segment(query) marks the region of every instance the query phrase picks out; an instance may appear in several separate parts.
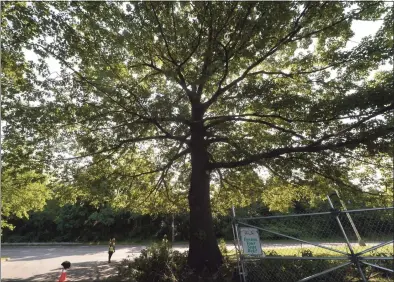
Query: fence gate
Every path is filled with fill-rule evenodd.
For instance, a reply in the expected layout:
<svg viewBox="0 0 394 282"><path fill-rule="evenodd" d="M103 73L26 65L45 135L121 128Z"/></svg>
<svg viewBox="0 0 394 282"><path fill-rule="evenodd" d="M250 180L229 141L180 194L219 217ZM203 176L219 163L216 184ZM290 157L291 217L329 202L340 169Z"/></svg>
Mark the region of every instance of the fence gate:
<svg viewBox="0 0 394 282"><path fill-rule="evenodd" d="M244 218L237 218L233 207L233 229L240 279L244 282L265 281L269 282L316 281L332 282L349 281L369 281L373 282L388 281L394 281L393 236L394 236L394 207L368 208L363 209L347 210L342 201L342 209L335 209L331 197L327 196L331 209L325 212Z"/></svg>

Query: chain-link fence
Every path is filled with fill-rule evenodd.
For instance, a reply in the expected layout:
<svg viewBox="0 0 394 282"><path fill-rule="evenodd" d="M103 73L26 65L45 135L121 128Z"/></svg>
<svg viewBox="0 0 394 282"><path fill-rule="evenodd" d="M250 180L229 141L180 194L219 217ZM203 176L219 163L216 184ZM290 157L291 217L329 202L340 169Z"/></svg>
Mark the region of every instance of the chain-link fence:
<svg viewBox="0 0 394 282"><path fill-rule="evenodd" d="M234 234L236 241L236 250L239 260L240 275L243 281L247 282L262 281L288 282L297 281L323 281L327 282L348 281L394 281L393 239L394 229L394 207L361 209L353 210L335 210L329 198L332 209L326 212L245 218L235 218L234 225ZM245 249L245 236L241 236L241 231L246 228L257 230L260 241L262 252L251 253Z"/></svg>

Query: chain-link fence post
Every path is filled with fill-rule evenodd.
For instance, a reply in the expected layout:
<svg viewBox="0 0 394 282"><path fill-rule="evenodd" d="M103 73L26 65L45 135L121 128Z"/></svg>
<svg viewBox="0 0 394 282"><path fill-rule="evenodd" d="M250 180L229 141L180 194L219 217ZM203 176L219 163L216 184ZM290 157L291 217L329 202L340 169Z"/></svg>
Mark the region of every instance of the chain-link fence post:
<svg viewBox="0 0 394 282"><path fill-rule="evenodd" d="M363 282L367 282L367 280L363 271L360 265L358 256L356 255L355 254L353 249L348 238L346 233L340 220L338 216L340 212L341 211L336 211L334 206L328 194L327 197L330 206L342 233L345 240L351 253L351 260L356 266L358 270Z"/></svg>
<svg viewBox="0 0 394 282"><path fill-rule="evenodd" d="M240 281L241 282L246 282L245 271L244 272L245 269L243 263L242 255L240 247L240 242L239 238L238 225L236 218L235 208L236 207L232 206L232 226L234 241L236 255L237 261L237 267L239 275Z"/></svg>
<svg viewBox="0 0 394 282"><path fill-rule="evenodd" d="M366 246L365 242L362 239L358 231L350 214L348 213L346 213L348 219L353 229L356 236L357 236L358 242L360 246ZM342 206L344 211L348 211L347 210L345 203L342 198L341 198L339 193L338 190L335 189L335 192Z"/></svg>

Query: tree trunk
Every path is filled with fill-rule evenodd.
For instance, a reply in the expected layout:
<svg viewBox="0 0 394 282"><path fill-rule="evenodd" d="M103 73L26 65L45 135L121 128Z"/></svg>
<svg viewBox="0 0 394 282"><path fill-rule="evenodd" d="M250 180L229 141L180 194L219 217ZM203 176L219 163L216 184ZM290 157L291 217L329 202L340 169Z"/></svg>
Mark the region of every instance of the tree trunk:
<svg viewBox="0 0 394 282"><path fill-rule="evenodd" d="M205 131L202 119L203 113L197 109L192 109L193 124L191 127L191 163L192 167L191 178L191 183L189 193L190 221L190 234L189 249L188 264L195 272L200 273L207 271L210 273L216 272L223 262L214 231L210 200L210 174L207 169L209 160L207 148L204 139Z"/></svg>

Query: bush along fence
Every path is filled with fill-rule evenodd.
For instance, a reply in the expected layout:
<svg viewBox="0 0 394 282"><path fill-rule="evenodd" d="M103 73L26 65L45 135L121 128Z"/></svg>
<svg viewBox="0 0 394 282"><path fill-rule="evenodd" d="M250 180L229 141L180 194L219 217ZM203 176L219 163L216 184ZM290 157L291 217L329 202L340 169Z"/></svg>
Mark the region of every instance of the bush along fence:
<svg viewBox="0 0 394 282"><path fill-rule="evenodd" d="M323 281L327 282L346 281L394 281L393 236L394 230L394 207L366 208L361 209L347 210L342 200L340 209L335 207L331 196L327 196L329 208L326 212L272 216L237 218L233 208L233 230L240 280L245 282L264 281L288 282L295 281Z"/></svg>

